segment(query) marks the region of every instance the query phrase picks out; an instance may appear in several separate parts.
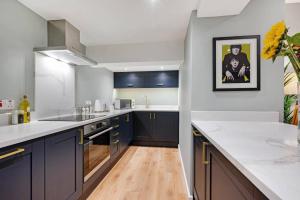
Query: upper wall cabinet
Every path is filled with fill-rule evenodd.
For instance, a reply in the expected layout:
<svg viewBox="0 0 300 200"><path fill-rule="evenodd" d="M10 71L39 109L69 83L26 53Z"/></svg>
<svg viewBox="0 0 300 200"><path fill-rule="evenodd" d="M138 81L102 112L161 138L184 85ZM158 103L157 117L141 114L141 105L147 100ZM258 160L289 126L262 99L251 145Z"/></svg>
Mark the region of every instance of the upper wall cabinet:
<svg viewBox="0 0 300 200"><path fill-rule="evenodd" d="M178 80L179 75L178 71L155 71L151 72L118 72L114 73L114 88L178 88Z"/></svg>
<svg viewBox="0 0 300 200"><path fill-rule="evenodd" d="M144 75L143 73L133 72L123 72L121 73L114 73L114 88L139 88L143 87L144 83Z"/></svg>

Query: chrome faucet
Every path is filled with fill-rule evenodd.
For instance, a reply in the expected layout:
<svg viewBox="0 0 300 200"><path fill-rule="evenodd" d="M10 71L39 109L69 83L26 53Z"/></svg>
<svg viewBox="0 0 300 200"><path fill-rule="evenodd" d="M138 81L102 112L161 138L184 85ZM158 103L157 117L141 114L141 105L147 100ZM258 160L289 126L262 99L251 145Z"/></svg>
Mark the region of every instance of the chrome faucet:
<svg viewBox="0 0 300 200"><path fill-rule="evenodd" d="M145 107L148 108L149 108L148 98L146 94L145 96Z"/></svg>

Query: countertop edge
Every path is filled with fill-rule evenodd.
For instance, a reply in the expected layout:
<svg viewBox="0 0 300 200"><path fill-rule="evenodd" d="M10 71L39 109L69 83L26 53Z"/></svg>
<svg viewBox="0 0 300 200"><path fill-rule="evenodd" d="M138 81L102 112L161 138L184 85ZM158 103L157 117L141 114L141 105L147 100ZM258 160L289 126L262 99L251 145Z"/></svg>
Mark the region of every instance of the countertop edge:
<svg viewBox="0 0 300 200"><path fill-rule="evenodd" d="M266 185L258 179L255 175L250 172L238 161L234 158L224 149L217 143L203 130L196 124L197 120L192 120L192 125L206 137L225 157L242 173L249 181L256 186L258 190L259 190L268 198L274 200L279 200L283 199L281 198L275 193Z"/></svg>

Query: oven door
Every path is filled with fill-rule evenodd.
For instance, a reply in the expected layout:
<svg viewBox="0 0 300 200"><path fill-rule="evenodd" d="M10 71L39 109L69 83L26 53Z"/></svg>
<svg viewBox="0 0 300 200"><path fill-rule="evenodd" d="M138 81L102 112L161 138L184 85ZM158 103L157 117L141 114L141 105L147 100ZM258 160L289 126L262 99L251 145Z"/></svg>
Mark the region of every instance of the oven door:
<svg viewBox="0 0 300 200"><path fill-rule="evenodd" d="M110 133L113 128L111 127L94 134L89 135L84 137L84 183L107 162L110 158Z"/></svg>

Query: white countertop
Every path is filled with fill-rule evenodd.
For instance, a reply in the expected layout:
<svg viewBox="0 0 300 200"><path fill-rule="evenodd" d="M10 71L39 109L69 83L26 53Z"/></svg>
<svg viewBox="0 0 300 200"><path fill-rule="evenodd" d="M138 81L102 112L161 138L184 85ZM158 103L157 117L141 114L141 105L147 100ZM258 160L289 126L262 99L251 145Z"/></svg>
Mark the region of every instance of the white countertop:
<svg viewBox="0 0 300 200"><path fill-rule="evenodd" d="M193 120L192 124L236 167L260 190L271 200L298 200L300 193L299 187L300 185L300 146L297 142L297 127L277 122L243 122L233 121L229 122L221 121L201 121Z"/></svg>
<svg viewBox="0 0 300 200"><path fill-rule="evenodd" d="M150 105L147 107L144 105L136 105L134 109L132 110L135 111L150 111L155 112L153 111L162 112L177 112L179 111L179 107L178 106L162 105Z"/></svg>
<svg viewBox="0 0 300 200"><path fill-rule="evenodd" d="M73 128L78 127L91 123L101 120L128 113L134 111L165 111L174 112L179 110L174 107L162 107L160 108L156 107L150 108L141 108L125 110L115 110L111 112L105 113L97 113L94 115L101 115L105 114L105 116L89 120L77 122L55 121L33 121L27 124L14 125L6 126L0 126L0 148L9 146L31 140L45 136L62 131Z"/></svg>

